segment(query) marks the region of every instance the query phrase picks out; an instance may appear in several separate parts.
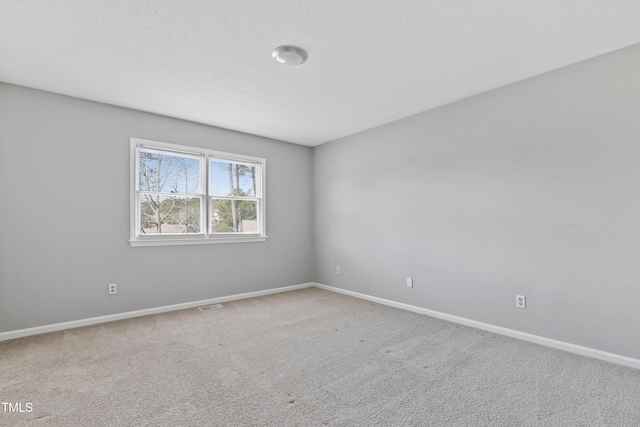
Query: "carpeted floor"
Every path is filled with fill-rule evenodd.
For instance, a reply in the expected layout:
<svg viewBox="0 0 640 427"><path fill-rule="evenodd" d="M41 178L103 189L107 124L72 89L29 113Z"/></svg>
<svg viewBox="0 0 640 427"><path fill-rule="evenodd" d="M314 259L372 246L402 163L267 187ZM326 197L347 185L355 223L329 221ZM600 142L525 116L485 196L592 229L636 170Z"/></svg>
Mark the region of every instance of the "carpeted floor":
<svg viewBox="0 0 640 427"><path fill-rule="evenodd" d="M32 412L11 413L0 411L0 425L49 426L516 426L640 426L640 371L560 351L315 288L310 288L223 304L223 308L203 312L191 309L0 342L0 401L32 405Z"/></svg>

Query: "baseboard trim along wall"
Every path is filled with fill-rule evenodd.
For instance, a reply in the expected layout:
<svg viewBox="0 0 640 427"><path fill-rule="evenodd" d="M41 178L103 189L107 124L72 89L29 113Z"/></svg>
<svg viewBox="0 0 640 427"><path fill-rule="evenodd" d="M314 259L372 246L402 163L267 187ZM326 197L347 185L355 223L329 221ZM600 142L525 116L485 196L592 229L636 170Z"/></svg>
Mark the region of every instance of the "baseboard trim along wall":
<svg viewBox="0 0 640 427"><path fill-rule="evenodd" d="M53 324L0 333L0 341L74 328L149 315L250 298L257 297L311 287L315 287L369 301L433 317L510 337L589 357L630 367L640 370L640 360L543 337L443 313L411 305L325 285L311 282L307 283L253 292L232 295L197 301L108 315Z"/></svg>
<svg viewBox="0 0 640 427"><path fill-rule="evenodd" d="M568 343L547 338L510 329L476 321L439 312L415 306L338 288L317 283L313 283L313 286L322 289L397 308L433 317L510 337L577 354L638 369L640 369L640 360L628 357Z"/></svg>
<svg viewBox="0 0 640 427"><path fill-rule="evenodd" d="M312 282L303 284L289 286L260 291L239 294L197 301L177 304L153 308L108 315L65 322L41 326L0 333L0 341L18 338L45 333L75 328L114 321L179 310L232 301L262 296L315 286Z"/></svg>

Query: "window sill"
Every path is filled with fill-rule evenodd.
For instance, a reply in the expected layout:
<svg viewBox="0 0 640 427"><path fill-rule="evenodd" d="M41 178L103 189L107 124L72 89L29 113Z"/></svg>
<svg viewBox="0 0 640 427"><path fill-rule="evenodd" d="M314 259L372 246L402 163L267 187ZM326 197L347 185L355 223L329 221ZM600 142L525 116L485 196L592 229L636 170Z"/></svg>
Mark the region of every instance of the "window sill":
<svg viewBox="0 0 640 427"><path fill-rule="evenodd" d="M213 244L242 243L265 242L268 236L235 236L233 237L199 238L195 239L190 239L186 238L182 239L175 238L169 239L155 239L133 240L129 240L131 247L156 246L190 245Z"/></svg>

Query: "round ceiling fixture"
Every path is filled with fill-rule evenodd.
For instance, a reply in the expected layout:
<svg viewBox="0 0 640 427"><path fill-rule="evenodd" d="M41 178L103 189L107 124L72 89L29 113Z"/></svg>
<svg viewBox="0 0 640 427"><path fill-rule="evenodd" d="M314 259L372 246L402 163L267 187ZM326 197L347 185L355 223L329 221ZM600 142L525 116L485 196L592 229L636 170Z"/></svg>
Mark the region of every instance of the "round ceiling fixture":
<svg viewBox="0 0 640 427"><path fill-rule="evenodd" d="M307 52L300 48L295 46L286 45L275 48L272 53L272 56L277 62L288 65L300 65L304 63L308 57Z"/></svg>

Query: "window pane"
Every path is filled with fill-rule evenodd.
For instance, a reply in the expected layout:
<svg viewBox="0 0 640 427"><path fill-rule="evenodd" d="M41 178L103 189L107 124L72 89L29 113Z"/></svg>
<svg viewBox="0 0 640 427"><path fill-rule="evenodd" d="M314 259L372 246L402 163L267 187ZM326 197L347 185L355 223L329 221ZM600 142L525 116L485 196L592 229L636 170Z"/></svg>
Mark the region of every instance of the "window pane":
<svg viewBox="0 0 640 427"><path fill-rule="evenodd" d="M201 197L181 197L142 193L140 196L140 229L139 231L140 235L151 234L167 234L200 233L201 213L200 205L201 201Z"/></svg>
<svg viewBox="0 0 640 427"><path fill-rule="evenodd" d="M258 233L257 208L257 201L253 200L237 200L221 199L211 198L212 226L212 233L224 233L228 232L235 233Z"/></svg>
<svg viewBox="0 0 640 427"><path fill-rule="evenodd" d="M139 153L139 191L167 192L190 194L196 194L200 193L200 159L193 157L171 153L160 153L152 151L146 151L141 149Z"/></svg>
<svg viewBox="0 0 640 427"><path fill-rule="evenodd" d="M210 160L210 195L217 196L232 196L255 197L256 193L256 178L257 170L256 166L235 163L218 160Z"/></svg>

